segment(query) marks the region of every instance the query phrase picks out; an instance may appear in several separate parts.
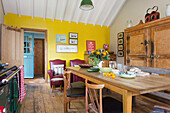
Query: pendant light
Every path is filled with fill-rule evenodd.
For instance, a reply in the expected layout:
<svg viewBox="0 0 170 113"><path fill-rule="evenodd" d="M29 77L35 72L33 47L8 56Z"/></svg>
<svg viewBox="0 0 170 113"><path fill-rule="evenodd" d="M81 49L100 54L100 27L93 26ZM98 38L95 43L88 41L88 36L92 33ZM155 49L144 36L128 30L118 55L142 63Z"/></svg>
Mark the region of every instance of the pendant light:
<svg viewBox="0 0 170 113"><path fill-rule="evenodd" d="M89 10L93 9L94 8L93 4L91 0L82 0L80 7L80 9L88 11Z"/></svg>

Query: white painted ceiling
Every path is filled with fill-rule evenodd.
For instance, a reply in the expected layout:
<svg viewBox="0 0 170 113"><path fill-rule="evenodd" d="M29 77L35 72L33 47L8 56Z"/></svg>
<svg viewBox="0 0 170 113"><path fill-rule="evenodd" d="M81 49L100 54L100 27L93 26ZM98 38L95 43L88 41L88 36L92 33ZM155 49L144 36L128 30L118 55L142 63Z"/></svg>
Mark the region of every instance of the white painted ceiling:
<svg viewBox="0 0 170 113"><path fill-rule="evenodd" d="M127 0L92 0L94 7L95 8L89 11L84 11L79 8L80 4L82 0L2 0L3 5L5 14L10 13L18 14L18 16L22 15L26 15L34 17L41 17L45 19L45 18L56 19L63 21L63 20L71 22L75 22L79 23L79 22L87 24L99 25L104 26L104 25L109 27L112 23L120 10L125 2Z"/></svg>

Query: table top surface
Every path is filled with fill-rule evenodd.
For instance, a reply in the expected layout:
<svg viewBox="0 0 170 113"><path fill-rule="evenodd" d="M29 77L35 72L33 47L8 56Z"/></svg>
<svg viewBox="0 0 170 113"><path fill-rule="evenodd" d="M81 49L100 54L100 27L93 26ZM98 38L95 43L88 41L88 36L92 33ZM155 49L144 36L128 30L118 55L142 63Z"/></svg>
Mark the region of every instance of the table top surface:
<svg viewBox="0 0 170 113"><path fill-rule="evenodd" d="M138 94L142 94L151 92L163 90L170 89L170 77L168 77L156 75L145 76L132 78L133 79L122 78L118 76L115 77L115 79L112 79L112 77L103 76L103 74L98 72L87 72L87 68L71 67L67 67L70 71L79 73L89 77L91 77L104 82L105 83L109 83L107 84L113 85L117 87L131 91Z"/></svg>

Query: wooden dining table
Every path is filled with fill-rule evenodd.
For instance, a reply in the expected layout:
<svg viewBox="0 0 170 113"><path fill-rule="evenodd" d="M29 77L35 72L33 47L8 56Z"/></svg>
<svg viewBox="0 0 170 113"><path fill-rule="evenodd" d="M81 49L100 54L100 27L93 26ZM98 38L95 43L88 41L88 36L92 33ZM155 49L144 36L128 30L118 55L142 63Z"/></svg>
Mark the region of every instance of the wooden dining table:
<svg viewBox="0 0 170 113"><path fill-rule="evenodd" d="M102 73L98 72L87 72L87 70L86 68L74 67L67 67L66 69L72 73L76 75L92 82L98 84L104 84L106 88L107 88L122 95L123 109L123 113L131 113L132 111L132 96L134 96L148 93L158 91L170 89L170 77L168 77L156 75L145 76L132 78L133 79L122 78L118 76L114 77L116 78L114 79L111 77L104 76Z"/></svg>

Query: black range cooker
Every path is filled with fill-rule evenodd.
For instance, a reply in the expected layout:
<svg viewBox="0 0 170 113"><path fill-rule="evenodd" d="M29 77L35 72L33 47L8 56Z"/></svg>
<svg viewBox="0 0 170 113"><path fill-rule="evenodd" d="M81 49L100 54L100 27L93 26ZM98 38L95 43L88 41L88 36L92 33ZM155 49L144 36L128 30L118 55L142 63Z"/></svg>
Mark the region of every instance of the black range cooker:
<svg viewBox="0 0 170 113"><path fill-rule="evenodd" d="M12 79L9 80L8 83L3 83L4 80L10 76L13 75L14 71L15 72L16 65L15 68L10 68L6 69L3 67L6 65L0 66L1 67L0 76L0 109L4 108L3 109L3 113L19 113L20 107L20 105L18 101L19 94L18 85L18 81L16 76L13 76Z"/></svg>

